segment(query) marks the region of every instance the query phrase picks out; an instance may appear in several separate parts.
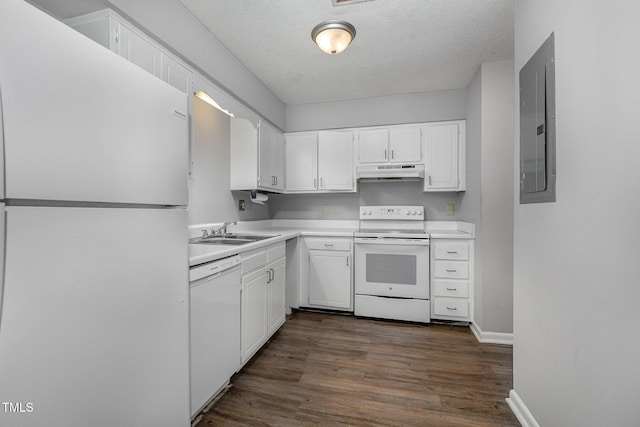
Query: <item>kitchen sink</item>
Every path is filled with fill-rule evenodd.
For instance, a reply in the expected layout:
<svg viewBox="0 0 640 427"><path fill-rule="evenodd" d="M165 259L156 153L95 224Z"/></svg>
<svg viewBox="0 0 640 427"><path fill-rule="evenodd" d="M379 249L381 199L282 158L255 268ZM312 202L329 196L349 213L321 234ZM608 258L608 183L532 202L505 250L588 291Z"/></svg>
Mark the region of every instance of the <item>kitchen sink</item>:
<svg viewBox="0 0 640 427"><path fill-rule="evenodd" d="M202 237L198 237L190 239L190 243L195 244L204 244L227 245L242 245L274 237L277 235L258 235L244 234L231 233L218 236L217 235Z"/></svg>

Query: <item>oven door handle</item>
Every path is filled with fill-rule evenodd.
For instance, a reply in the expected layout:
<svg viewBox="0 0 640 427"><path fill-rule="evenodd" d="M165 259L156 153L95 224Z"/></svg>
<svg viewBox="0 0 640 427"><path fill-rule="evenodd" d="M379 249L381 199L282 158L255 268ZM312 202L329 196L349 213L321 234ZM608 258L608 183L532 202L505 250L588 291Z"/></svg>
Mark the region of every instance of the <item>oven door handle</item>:
<svg viewBox="0 0 640 427"><path fill-rule="evenodd" d="M404 239L382 238L367 238L363 237L361 238L354 238L354 242L357 246L358 244L375 245L389 245L412 246L429 246L429 239Z"/></svg>

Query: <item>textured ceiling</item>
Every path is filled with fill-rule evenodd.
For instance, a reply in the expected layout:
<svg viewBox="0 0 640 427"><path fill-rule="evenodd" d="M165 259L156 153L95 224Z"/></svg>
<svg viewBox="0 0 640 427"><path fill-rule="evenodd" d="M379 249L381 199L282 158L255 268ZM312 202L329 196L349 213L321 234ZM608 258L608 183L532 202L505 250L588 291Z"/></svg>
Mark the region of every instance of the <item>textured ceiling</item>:
<svg viewBox="0 0 640 427"><path fill-rule="evenodd" d="M513 58L513 0L376 0L333 6L332 0L179 0L283 102L290 105L459 88L468 84L481 63ZM356 26L357 35L349 48L339 55L327 55L315 46L310 36L311 29L318 23L328 19L343 19Z"/></svg>

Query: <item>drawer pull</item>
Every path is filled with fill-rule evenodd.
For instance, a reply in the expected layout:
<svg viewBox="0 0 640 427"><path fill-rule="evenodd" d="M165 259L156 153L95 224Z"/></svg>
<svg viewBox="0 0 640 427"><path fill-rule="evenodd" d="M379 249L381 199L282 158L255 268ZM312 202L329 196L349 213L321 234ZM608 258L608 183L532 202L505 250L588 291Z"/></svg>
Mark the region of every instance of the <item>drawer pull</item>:
<svg viewBox="0 0 640 427"><path fill-rule="evenodd" d="M459 252L455 251L447 251L448 254L456 254Z"/></svg>
<svg viewBox="0 0 640 427"><path fill-rule="evenodd" d="M327 247L332 247L335 245L328 243L324 243L324 246Z"/></svg>
<svg viewBox="0 0 640 427"><path fill-rule="evenodd" d="M447 310L456 311L457 311L457 307L451 307L447 306Z"/></svg>
<svg viewBox="0 0 640 427"><path fill-rule="evenodd" d="M447 291L455 291L458 289L456 288L446 288Z"/></svg>
<svg viewBox="0 0 640 427"><path fill-rule="evenodd" d="M447 269L446 272L453 273L458 271L454 269Z"/></svg>

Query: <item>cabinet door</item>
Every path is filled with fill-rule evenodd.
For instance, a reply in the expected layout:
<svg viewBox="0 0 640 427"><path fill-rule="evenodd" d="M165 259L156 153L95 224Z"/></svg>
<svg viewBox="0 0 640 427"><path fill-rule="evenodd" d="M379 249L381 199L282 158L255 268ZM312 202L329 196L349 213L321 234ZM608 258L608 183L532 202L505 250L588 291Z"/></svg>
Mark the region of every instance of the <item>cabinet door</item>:
<svg viewBox="0 0 640 427"><path fill-rule="evenodd" d="M313 306L318 306L341 309L352 309L351 300L352 293L351 286L351 257L349 252L329 251L314 251L309 251L309 304Z"/></svg>
<svg viewBox="0 0 640 427"><path fill-rule="evenodd" d="M358 131L358 140L359 144L358 153L358 161L360 164L365 163L384 163L388 161L390 154L388 149L389 137L389 130L385 128L383 129L374 129Z"/></svg>
<svg viewBox="0 0 640 427"><path fill-rule="evenodd" d="M424 128L425 148L425 191L434 190L449 190L454 191L458 189L459 183L458 167L459 127L457 123L430 124Z"/></svg>
<svg viewBox="0 0 640 427"><path fill-rule="evenodd" d="M161 64L161 51L139 35L134 32L125 25L119 24L118 47L118 51L119 55L142 68L157 77L161 77L160 62Z"/></svg>
<svg viewBox="0 0 640 427"><path fill-rule="evenodd" d="M277 331L280 326L284 323L286 318L285 295L285 259L283 258L267 266L268 298L268 337Z"/></svg>
<svg viewBox="0 0 640 427"><path fill-rule="evenodd" d="M162 62L161 67L161 76L162 80L186 94L192 91L192 78L191 73L187 68L171 57L163 53L161 58Z"/></svg>
<svg viewBox="0 0 640 427"><path fill-rule="evenodd" d="M418 127L397 127L389 129L389 134L390 162L397 163L420 162L422 158L421 141L421 129Z"/></svg>
<svg viewBox="0 0 640 427"><path fill-rule="evenodd" d="M319 190L354 190L353 138L353 132L349 131L324 131L319 133L318 140L318 162Z"/></svg>
<svg viewBox="0 0 640 427"><path fill-rule="evenodd" d="M311 133L289 134L285 136L285 158L286 180L286 191L315 191L318 187L317 183L318 173L318 151L317 132L309 132Z"/></svg>
<svg viewBox="0 0 640 427"><path fill-rule="evenodd" d="M284 190L284 136L276 129L263 121L261 120L259 130L259 187L277 190Z"/></svg>
<svg viewBox="0 0 640 427"><path fill-rule="evenodd" d="M266 267L255 272L242 277L242 304L241 311L242 315L241 332L241 346L242 350L241 359L243 364L252 357L267 339L267 276Z"/></svg>

